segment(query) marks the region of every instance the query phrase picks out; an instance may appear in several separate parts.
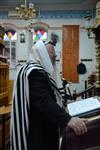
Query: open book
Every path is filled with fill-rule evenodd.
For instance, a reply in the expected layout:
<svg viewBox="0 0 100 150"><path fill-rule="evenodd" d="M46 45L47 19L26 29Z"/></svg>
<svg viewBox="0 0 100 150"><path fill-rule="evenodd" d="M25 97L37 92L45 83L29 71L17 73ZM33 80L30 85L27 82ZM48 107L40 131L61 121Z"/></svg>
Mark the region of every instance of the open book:
<svg viewBox="0 0 100 150"><path fill-rule="evenodd" d="M89 113L94 113L92 112L100 111L100 101L96 98L90 97L92 98L88 98L80 101L77 101L70 103L67 105L69 113L71 116L84 116Z"/></svg>

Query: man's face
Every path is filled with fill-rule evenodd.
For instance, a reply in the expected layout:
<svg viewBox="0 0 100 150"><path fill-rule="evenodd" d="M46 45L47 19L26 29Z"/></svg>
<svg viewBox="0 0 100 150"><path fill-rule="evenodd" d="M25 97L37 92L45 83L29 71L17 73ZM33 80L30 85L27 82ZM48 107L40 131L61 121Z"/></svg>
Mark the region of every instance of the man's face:
<svg viewBox="0 0 100 150"><path fill-rule="evenodd" d="M48 51L52 64L55 65L56 60L56 56L54 46L50 45L52 44L47 44L46 47Z"/></svg>

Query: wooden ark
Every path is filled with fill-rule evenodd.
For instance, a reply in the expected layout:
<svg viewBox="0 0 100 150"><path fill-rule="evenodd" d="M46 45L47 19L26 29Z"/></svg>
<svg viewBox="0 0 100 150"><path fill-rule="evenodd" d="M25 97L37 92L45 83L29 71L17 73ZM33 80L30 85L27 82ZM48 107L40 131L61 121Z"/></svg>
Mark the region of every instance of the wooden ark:
<svg viewBox="0 0 100 150"><path fill-rule="evenodd" d="M1 62L0 65L0 148L2 147L3 149L4 145L4 143L3 145L4 141L6 146L8 142L9 144L10 136L10 115L11 105L9 103L11 102L12 94L13 83L10 79L9 81L9 64L4 62Z"/></svg>

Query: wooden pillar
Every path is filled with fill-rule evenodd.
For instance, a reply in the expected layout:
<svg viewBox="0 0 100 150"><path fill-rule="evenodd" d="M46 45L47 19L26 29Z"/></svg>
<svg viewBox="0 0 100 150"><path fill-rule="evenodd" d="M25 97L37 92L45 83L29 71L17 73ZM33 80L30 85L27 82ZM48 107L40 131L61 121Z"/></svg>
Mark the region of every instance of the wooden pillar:
<svg viewBox="0 0 100 150"><path fill-rule="evenodd" d="M96 24L95 22L96 25L94 29L93 28L93 32L95 35L95 42L96 56L96 91L95 91L97 96L100 96L100 0L98 3L97 1L96 8Z"/></svg>
<svg viewBox="0 0 100 150"><path fill-rule="evenodd" d="M95 92L97 96L100 96L100 41L96 41L96 47L95 45L96 53L96 90L95 88L96 91ZM100 36L100 33L99 34Z"/></svg>

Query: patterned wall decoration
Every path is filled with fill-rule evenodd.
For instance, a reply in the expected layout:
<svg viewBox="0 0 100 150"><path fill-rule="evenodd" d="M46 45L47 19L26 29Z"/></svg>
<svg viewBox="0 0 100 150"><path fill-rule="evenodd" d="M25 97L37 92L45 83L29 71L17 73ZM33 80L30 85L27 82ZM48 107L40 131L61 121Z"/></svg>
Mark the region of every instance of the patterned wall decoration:
<svg viewBox="0 0 100 150"><path fill-rule="evenodd" d="M65 10L67 11L63 10L65 11L51 11L53 12L49 11L44 11L40 13L40 18L47 19L54 19L52 18L56 19L54 18L58 19L63 18L61 19L68 18L85 18L83 17L87 15L87 11L90 15L91 13L94 18L95 16L95 10L91 11L93 10Z"/></svg>
<svg viewBox="0 0 100 150"><path fill-rule="evenodd" d="M58 19L63 18L61 19L68 18L84 18L84 15L85 17L88 11L91 15L92 13L92 15L94 18L96 13L95 10L63 10L65 11L61 10L59 11L41 11L39 17L41 19ZM0 19L11 19L8 17L8 13L6 12L0 12ZM16 19L15 17L14 19Z"/></svg>

